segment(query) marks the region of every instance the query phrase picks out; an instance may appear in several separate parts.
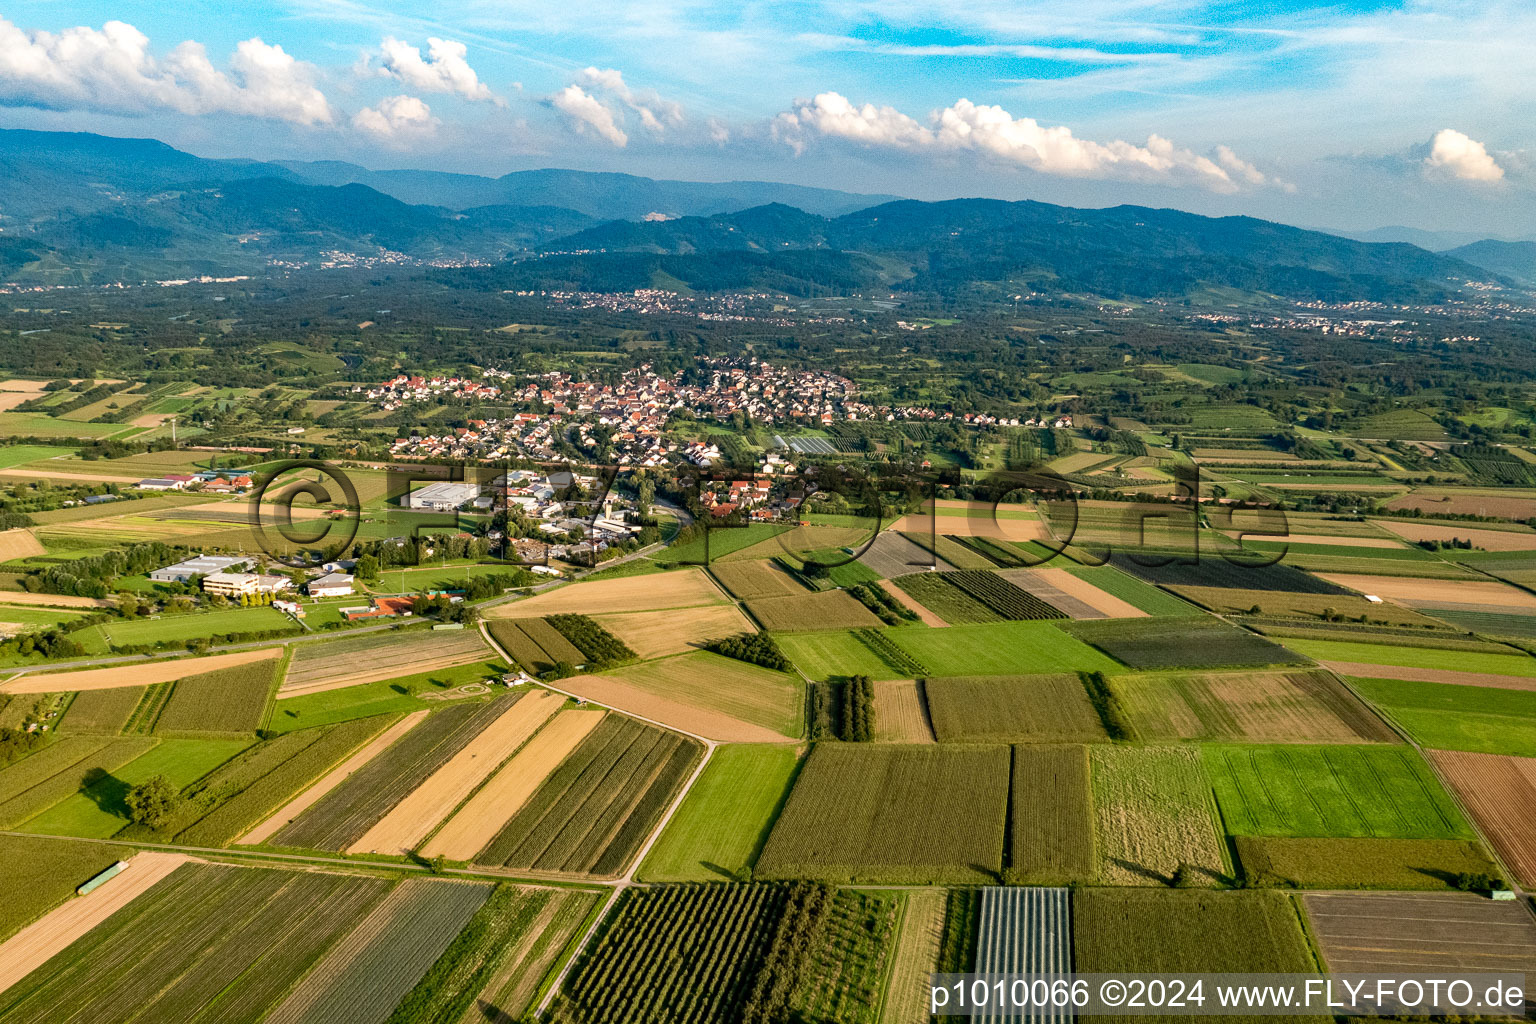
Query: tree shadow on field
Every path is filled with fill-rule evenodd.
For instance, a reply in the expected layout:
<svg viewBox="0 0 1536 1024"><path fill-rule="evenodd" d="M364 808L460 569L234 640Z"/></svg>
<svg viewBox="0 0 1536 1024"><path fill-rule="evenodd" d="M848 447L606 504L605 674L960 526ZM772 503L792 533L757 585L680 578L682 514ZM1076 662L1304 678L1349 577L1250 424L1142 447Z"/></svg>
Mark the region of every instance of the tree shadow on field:
<svg viewBox="0 0 1536 1024"><path fill-rule="evenodd" d="M98 767L90 769L82 778L80 792L103 810L117 814L126 814L126 798L132 787L127 782L116 777L106 770Z"/></svg>
<svg viewBox="0 0 1536 1024"><path fill-rule="evenodd" d="M1141 864L1118 858L1109 858L1112 863L1134 874L1154 882L1160 885L1169 886L1173 885L1173 877Z"/></svg>
<svg viewBox="0 0 1536 1024"><path fill-rule="evenodd" d="M409 688L399 683L391 684L390 689L394 692L401 695L409 695L410 691Z"/></svg>

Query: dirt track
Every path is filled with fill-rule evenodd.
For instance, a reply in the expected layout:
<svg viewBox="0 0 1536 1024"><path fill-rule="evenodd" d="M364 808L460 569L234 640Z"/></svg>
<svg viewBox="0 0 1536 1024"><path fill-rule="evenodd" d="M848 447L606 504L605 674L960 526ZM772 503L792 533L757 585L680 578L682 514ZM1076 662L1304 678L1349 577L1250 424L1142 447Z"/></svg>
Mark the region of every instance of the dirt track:
<svg viewBox="0 0 1536 1024"><path fill-rule="evenodd" d="M255 845L263 843L279 830L293 820L420 722L430 713L426 709L409 714L379 735L354 754L245 835L236 840L236 845Z"/></svg>
<svg viewBox="0 0 1536 1024"><path fill-rule="evenodd" d="M86 896L72 898L0 945L0 992L6 990L143 893L191 858L180 854L142 852L130 857L127 869Z"/></svg>
<svg viewBox="0 0 1536 1024"><path fill-rule="evenodd" d="M0 691L11 693L39 693L106 689L156 684L281 656L283 649L274 647L198 658L188 657L170 661L139 665L127 665L73 672L23 675L0 685Z"/></svg>
<svg viewBox="0 0 1536 1024"><path fill-rule="evenodd" d="M445 764L414 789L348 849L348 853L406 854L553 716L565 702L565 697L538 689L516 701Z"/></svg>

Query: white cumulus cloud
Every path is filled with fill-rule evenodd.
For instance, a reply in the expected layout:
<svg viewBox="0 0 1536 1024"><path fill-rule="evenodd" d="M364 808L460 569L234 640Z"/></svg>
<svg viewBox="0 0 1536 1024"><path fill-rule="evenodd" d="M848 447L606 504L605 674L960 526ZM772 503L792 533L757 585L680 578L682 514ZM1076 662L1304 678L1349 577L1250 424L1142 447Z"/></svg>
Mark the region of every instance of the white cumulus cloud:
<svg viewBox="0 0 1536 1024"><path fill-rule="evenodd" d="M400 143L432 133L439 123L431 113L430 107L418 98L406 95L385 98L373 107L366 107L356 113L351 121L354 127L387 142Z"/></svg>
<svg viewBox="0 0 1536 1024"><path fill-rule="evenodd" d="M386 37L380 45L378 74L393 78L412 88L423 91L455 94L470 100L505 104L479 78L467 61L467 46L460 42L432 37L428 39L428 57L424 59L419 48L394 37Z"/></svg>
<svg viewBox="0 0 1536 1024"><path fill-rule="evenodd" d="M1117 140L1105 143L1078 138L1065 126L1044 126L1031 117L1016 118L1000 106L975 104L965 98L931 114L926 124L890 106L856 105L839 93L828 92L798 103L794 110L778 115L773 124L774 135L800 153L814 137L843 139L867 146L939 153L973 152L1048 174L1065 176L1193 183L1221 193L1266 184L1282 185L1225 147L1219 147L1214 158L1181 148L1154 133L1143 146Z"/></svg>
<svg viewBox="0 0 1536 1024"><path fill-rule="evenodd" d="M614 112L591 94L575 83L549 97L549 103L572 119L580 130L589 130L617 147L627 146L628 135L617 123Z"/></svg>
<svg viewBox="0 0 1536 1024"><path fill-rule="evenodd" d="M1456 130L1447 128L1438 132L1429 143L1429 153L1424 160L1425 170L1433 174L1446 175L1460 180L1478 182L1495 182L1503 179L1505 172L1483 144Z"/></svg>
<svg viewBox="0 0 1536 1024"><path fill-rule="evenodd" d="M84 25L56 33L27 31L0 17L0 104L58 109L82 109L135 115L164 108L190 114L225 112L311 125L331 123L335 117L325 96L313 83L313 68L256 37L239 43L226 71L214 67L201 43L185 41L160 58L151 53L149 38L130 24L110 20L100 30Z"/></svg>
<svg viewBox="0 0 1536 1024"><path fill-rule="evenodd" d="M643 126L654 133L660 134L669 126L676 126L683 123L684 117L681 106L675 102L664 99L652 90L634 91L624 80L621 72L615 69L600 69L588 66L581 74L581 81L592 89L606 92L636 113L639 117Z"/></svg>

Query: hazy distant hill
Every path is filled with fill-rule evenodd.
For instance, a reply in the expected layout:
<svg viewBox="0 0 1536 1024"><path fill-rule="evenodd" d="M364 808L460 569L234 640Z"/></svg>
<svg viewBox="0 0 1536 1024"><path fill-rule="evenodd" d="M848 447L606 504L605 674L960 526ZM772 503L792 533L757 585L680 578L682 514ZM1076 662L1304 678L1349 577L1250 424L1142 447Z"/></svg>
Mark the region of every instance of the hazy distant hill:
<svg viewBox="0 0 1536 1024"><path fill-rule="evenodd" d="M1536 284L1536 242L1529 241L1511 242L1492 240L1481 240L1449 251L1446 255L1453 256L1497 274L1519 279L1531 284Z"/></svg>
<svg viewBox="0 0 1536 1024"><path fill-rule="evenodd" d="M1304 299L1438 300L1471 279L1531 274L1526 250L1470 247L1479 265L1405 244L1369 244L1244 217L1215 218L1135 207L1083 210L1040 203L971 199L932 203L902 200L866 205L876 197L760 182L694 183L572 171L527 171L493 179L436 172L373 172L342 163L281 164L197 158L157 142L79 134L0 130L0 272L6 280L41 284L147 280L207 273L260 273L271 265L314 265L333 251L383 258L499 264L487 269L435 275L435 279L461 287L769 289L805 295L897 290L960 301L1033 292L1108 297L1274 296Z"/></svg>

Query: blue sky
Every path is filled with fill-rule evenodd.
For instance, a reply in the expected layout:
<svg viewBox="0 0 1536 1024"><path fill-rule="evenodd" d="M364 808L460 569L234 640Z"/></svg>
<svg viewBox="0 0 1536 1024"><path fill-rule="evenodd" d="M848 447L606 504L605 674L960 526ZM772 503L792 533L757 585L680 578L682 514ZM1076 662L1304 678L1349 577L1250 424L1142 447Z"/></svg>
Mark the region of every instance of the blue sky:
<svg viewBox="0 0 1536 1024"><path fill-rule="evenodd" d="M55 0L11 3L0 15L0 126L81 130L158 138L201 155L350 160L372 167L422 167L490 174L528 167L563 166L695 179L761 178L929 198L979 194L1089 205L1137 202L1215 214L1246 213L1306 225L1357 228L1394 224L1519 236L1535 234L1536 4L1498 0L1364 0L1342 3L1061 0L701 2L473 1L433 6L351 0L145 4Z"/></svg>

